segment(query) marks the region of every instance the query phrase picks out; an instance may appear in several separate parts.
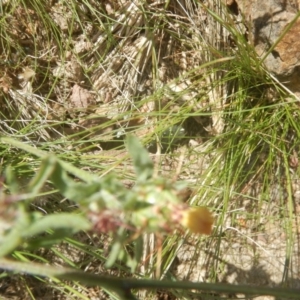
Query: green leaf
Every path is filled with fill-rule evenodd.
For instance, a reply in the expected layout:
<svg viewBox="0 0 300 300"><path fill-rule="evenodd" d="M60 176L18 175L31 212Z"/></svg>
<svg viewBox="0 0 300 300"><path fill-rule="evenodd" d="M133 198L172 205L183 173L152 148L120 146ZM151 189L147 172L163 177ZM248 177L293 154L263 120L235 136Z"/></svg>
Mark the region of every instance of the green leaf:
<svg viewBox="0 0 300 300"><path fill-rule="evenodd" d="M54 156L50 156L43 159L40 168L36 176L32 179L30 183L29 182L28 190L31 194L36 195L44 185L48 178L50 177L54 170L57 164L57 160Z"/></svg>
<svg viewBox="0 0 300 300"><path fill-rule="evenodd" d="M5 177L6 183L9 188L11 194L17 194L19 191L18 181L13 171L12 165L11 167L10 165L6 167L5 172Z"/></svg>
<svg viewBox="0 0 300 300"><path fill-rule="evenodd" d="M135 265L133 265L131 270L133 274L136 270L136 268L138 265L142 260L143 253L144 249L144 242L143 237L141 234L134 242L134 257Z"/></svg>
<svg viewBox="0 0 300 300"><path fill-rule="evenodd" d="M21 228L14 227L3 239L2 237L0 240L1 244L0 249L0 257L2 257L10 253L15 249L18 247L22 240L21 238L21 234L20 232Z"/></svg>
<svg viewBox="0 0 300 300"><path fill-rule="evenodd" d="M101 190L101 186L100 182L79 183L75 183L73 179L69 177L63 166L59 161L56 165L51 177L51 179L56 187L60 192L63 196L77 203L82 203L86 201Z"/></svg>
<svg viewBox="0 0 300 300"><path fill-rule="evenodd" d="M42 248L46 248L48 249L58 244L65 239L70 237L74 232L70 231L67 227L62 229L56 229L55 232L47 234L47 236L43 235L39 235L36 237L29 239L31 240L26 240L26 250L30 250L30 251Z"/></svg>
<svg viewBox="0 0 300 300"><path fill-rule="evenodd" d="M31 146L27 144L11 138L5 137L1 137L0 139L0 143L8 144L14 147L21 149L38 157L42 159L49 157L49 153L36 148ZM88 182L99 179L98 178L98 176L78 168L69 163L59 159L53 156L51 157L56 159L65 170L86 182Z"/></svg>
<svg viewBox="0 0 300 300"><path fill-rule="evenodd" d="M67 213L54 214L47 215L37 220L28 228L23 232L22 237L28 237L36 235L45 232L50 229L54 230L61 229L69 229L73 233L77 232L81 230L86 230L90 229L91 225L86 218L82 217L83 216Z"/></svg>
<svg viewBox="0 0 300 300"><path fill-rule="evenodd" d="M0 257L2 257L10 253L18 247L22 242L22 236L23 232L27 229L30 223L30 219L25 211L24 207L20 204L17 214L18 214L18 218L15 224L8 231L4 236L0 235Z"/></svg>
<svg viewBox="0 0 300 300"><path fill-rule="evenodd" d="M121 227L118 231L117 235L114 240L109 256L105 264L105 267L110 268L113 266L117 259L121 257L124 253L124 249L123 245L126 238L126 233L125 229Z"/></svg>
<svg viewBox="0 0 300 300"><path fill-rule="evenodd" d="M133 160L133 163L137 177L138 182L139 181L145 181L152 177L153 175L153 169L154 169L152 160L151 159L148 152L142 145L139 140L135 136L129 135L127 137L127 144L128 150Z"/></svg>

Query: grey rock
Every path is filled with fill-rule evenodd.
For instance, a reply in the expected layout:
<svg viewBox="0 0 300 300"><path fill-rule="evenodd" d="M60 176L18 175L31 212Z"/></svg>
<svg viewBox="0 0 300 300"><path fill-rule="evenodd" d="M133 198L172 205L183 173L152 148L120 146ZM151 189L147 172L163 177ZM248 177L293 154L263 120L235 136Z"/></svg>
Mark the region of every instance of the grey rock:
<svg viewBox="0 0 300 300"><path fill-rule="evenodd" d="M278 42L276 46L266 58L264 61L266 68L280 81L299 97L300 94L300 41L299 37L300 27L300 20L299 18L285 34L285 31L291 23L296 17L299 11L300 1L272 0L267 0L263 1L257 0L236 0L240 12L243 16L248 28L249 34L249 38L259 56L263 58L266 53L274 44ZM283 38L280 37L284 34Z"/></svg>

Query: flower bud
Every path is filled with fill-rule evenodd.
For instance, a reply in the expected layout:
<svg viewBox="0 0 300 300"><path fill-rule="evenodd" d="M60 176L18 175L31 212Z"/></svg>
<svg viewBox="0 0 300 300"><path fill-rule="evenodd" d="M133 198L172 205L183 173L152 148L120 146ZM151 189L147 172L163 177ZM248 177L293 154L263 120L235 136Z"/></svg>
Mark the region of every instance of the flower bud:
<svg viewBox="0 0 300 300"><path fill-rule="evenodd" d="M207 235L211 234L212 230L212 226L214 221L214 219L210 211L205 207L195 207L187 209L184 213L181 222L182 226L186 227L188 229L193 233L200 234L207 234Z"/></svg>

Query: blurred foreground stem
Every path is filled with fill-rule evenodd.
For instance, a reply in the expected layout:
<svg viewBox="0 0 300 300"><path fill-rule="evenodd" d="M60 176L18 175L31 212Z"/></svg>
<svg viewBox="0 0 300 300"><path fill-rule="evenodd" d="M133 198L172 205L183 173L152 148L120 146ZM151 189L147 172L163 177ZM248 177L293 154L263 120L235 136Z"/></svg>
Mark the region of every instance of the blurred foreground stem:
<svg viewBox="0 0 300 300"><path fill-rule="evenodd" d="M88 286L99 286L116 293L121 300L136 299L131 293L131 289L175 289L177 290L184 289L204 291L211 293L236 293L248 295L265 295L274 296L283 299L299 299L300 290L285 288L280 288L256 287L252 286L206 283L197 283L186 281L174 282L176 281L146 280L132 279L112 277L90 274L86 273L82 271L65 268L56 268L34 263L29 263L17 262L6 259L0 259L0 269L32 275L56 278L62 280L66 280L77 281Z"/></svg>

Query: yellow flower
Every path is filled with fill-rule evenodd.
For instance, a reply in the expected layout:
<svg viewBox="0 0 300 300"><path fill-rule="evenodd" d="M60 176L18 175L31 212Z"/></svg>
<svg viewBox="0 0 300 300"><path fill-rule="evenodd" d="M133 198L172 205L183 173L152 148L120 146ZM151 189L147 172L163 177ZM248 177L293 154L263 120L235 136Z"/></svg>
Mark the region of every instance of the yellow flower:
<svg viewBox="0 0 300 300"><path fill-rule="evenodd" d="M189 229L192 233L201 234L207 234L207 235L211 234L212 230L212 226L214 221L214 219L210 211L205 207L193 207L195 208L190 208L185 212L181 221L181 224L185 227Z"/></svg>

